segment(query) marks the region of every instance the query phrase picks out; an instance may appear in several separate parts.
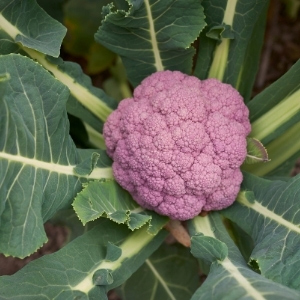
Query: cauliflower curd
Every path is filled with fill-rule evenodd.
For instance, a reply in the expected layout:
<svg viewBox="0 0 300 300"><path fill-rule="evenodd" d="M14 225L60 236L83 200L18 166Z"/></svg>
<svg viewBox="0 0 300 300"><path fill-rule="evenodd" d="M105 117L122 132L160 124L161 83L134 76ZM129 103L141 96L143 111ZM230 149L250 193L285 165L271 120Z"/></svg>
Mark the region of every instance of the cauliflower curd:
<svg viewBox="0 0 300 300"><path fill-rule="evenodd" d="M193 76L189 76L177 71L161 71L153 74L147 78L135 89L133 98L123 100L115 111L109 117L104 126L104 136L108 155L114 160L113 167L114 176L118 183L125 189L129 191L137 203L143 207L178 220L184 220L191 219L202 211L219 210L230 206L234 201L239 190L242 179L240 167L246 156L246 137L250 132L249 112L240 95L234 88L215 79L200 80Z"/></svg>

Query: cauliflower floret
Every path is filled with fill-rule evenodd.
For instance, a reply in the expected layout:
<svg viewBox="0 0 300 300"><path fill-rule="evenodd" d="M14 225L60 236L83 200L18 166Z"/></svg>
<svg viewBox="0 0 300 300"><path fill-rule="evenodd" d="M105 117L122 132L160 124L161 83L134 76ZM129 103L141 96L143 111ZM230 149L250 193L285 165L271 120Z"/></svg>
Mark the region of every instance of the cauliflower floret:
<svg viewBox="0 0 300 300"><path fill-rule="evenodd" d="M232 205L237 195L242 179L240 167L246 156L246 138L250 131L249 113L239 93L231 86L214 79L200 80L193 76L189 76L177 71L161 71L153 74L147 78L135 89L133 98L126 99L121 102L117 110L112 113L105 124L103 132L109 156L114 160L113 169L115 178L122 187L130 192L137 203L160 214L168 216L173 219L184 220L191 219L202 211L220 210Z"/></svg>

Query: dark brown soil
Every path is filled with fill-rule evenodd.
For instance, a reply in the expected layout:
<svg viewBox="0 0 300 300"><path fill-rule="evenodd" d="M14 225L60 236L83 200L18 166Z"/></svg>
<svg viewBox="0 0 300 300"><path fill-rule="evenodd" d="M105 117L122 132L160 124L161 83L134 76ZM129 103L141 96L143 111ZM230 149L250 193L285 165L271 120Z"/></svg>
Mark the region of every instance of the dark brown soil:
<svg viewBox="0 0 300 300"><path fill-rule="evenodd" d="M284 74L300 57L300 12L298 13L298 17L294 20L290 19L286 14L281 0L272 0L268 14L267 27L265 37L265 41L261 57L260 67L255 84L254 90L256 94L261 91Z"/></svg>
<svg viewBox="0 0 300 300"><path fill-rule="evenodd" d="M268 16L267 28L263 50L261 58L260 68L255 85L254 92L258 93L281 76L300 58L300 13L296 20L292 20L285 14L283 4L278 0L272 0ZM11 275L20 269L30 261L47 254L55 252L62 247L67 236L67 230L63 227L57 226L47 223L45 226L49 241L40 249L32 255L24 259L13 258L11 257L6 258L0 254L0 275ZM300 161L295 168L293 175L300 172ZM110 293L110 300L118 300L117 296L114 293Z"/></svg>

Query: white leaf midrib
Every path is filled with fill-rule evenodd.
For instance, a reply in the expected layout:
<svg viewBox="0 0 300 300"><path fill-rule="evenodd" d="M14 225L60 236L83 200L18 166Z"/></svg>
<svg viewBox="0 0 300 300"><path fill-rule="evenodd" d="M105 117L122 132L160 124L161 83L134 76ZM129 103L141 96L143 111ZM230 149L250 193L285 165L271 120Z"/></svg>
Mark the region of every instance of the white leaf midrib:
<svg viewBox="0 0 300 300"><path fill-rule="evenodd" d="M68 74L60 70L58 66L48 62L45 55L33 49L28 48L21 44L19 44L22 50L26 52L31 58L36 60L46 69L53 73L55 77L59 80L70 89L70 92L78 101L80 103L94 114L101 120L104 122L109 114L113 111L104 101L104 100L93 94L89 89L78 82L72 77ZM12 24L0 13L0 31L1 29L5 32L14 40L16 39L17 35L23 35L23 33L18 30L17 27Z"/></svg>
<svg viewBox="0 0 300 300"><path fill-rule="evenodd" d="M46 162L38 160L34 158L30 158L19 155L15 155L4 152L0 152L0 159L4 159L9 161L10 162L18 162L25 165L29 165L36 168L41 169L45 169L51 172L59 173L67 175L73 175L74 177L74 172L73 170L75 166L76 165L61 165L56 163L50 162Z"/></svg>
<svg viewBox="0 0 300 300"><path fill-rule="evenodd" d="M223 261L218 261L218 262L240 285L247 293L247 295L253 296L253 299L262 300L266 300L266 298L261 295L252 284L248 280L231 261L227 256ZM196 217L195 223L194 221L196 231L213 238L218 239L215 235L213 229L212 231L212 226L208 217Z"/></svg>
<svg viewBox="0 0 300 300"><path fill-rule="evenodd" d="M220 263L222 266L239 284L241 286L246 290L247 294L253 297L253 299L260 300L266 300L266 298L259 293L243 275L239 270L227 257L221 262Z"/></svg>
<svg viewBox="0 0 300 300"><path fill-rule="evenodd" d="M148 266L149 268L152 272L157 280L162 286L165 291L172 300L176 300L175 296L174 295L163 278L161 277L159 273L150 261L148 258L145 262Z"/></svg>
<svg viewBox="0 0 300 300"><path fill-rule="evenodd" d="M19 162L23 165L28 165L37 169L43 169L48 171L51 173L56 173L64 175L90 179L113 178L112 167L98 167L94 168L94 169L90 175L86 175L80 176L74 172L75 165L63 165L51 162L46 162L38 160L34 158L29 158L19 155L15 155L4 152L0 152L0 160L3 159L13 163Z"/></svg>
<svg viewBox="0 0 300 300"><path fill-rule="evenodd" d="M15 39L18 34L23 34L17 29L18 28L14 26L9 22L8 22L6 18L5 19L1 13L0 15L0 29L2 29L7 33L15 40Z"/></svg>
<svg viewBox="0 0 300 300"><path fill-rule="evenodd" d="M155 30L153 17L152 15L151 6L149 2L149 0L145 0L144 2L145 4L147 15L147 17L149 21L149 28L150 40L152 47L155 62L154 65L157 71L163 71L164 69L164 65L163 67L162 60L160 55L160 51L159 51L157 38Z"/></svg>
<svg viewBox="0 0 300 300"><path fill-rule="evenodd" d="M283 217L275 213L259 203L260 202L255 201L254 203L250 203L246 198L242 197L237 197L237 201L243 205L253 210L259 214L285 227L290 231L294 231L295 232L300 233L300 228L296 225L283 218Z"/></svg>

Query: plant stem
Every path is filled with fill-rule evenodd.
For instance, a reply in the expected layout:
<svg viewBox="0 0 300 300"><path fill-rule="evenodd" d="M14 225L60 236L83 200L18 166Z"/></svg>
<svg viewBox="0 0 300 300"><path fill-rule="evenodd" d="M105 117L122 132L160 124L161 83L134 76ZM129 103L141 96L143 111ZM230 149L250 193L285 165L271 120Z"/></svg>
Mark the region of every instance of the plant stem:
<svg viewBox="0 0 300 300"><path fill-rule="evenodd" d="M179 243L186 247L190 247L191 245L190 237L187 231L184 227L180 221L176 220L170 220L166 225L165 227L173 236Z"/></svg>

